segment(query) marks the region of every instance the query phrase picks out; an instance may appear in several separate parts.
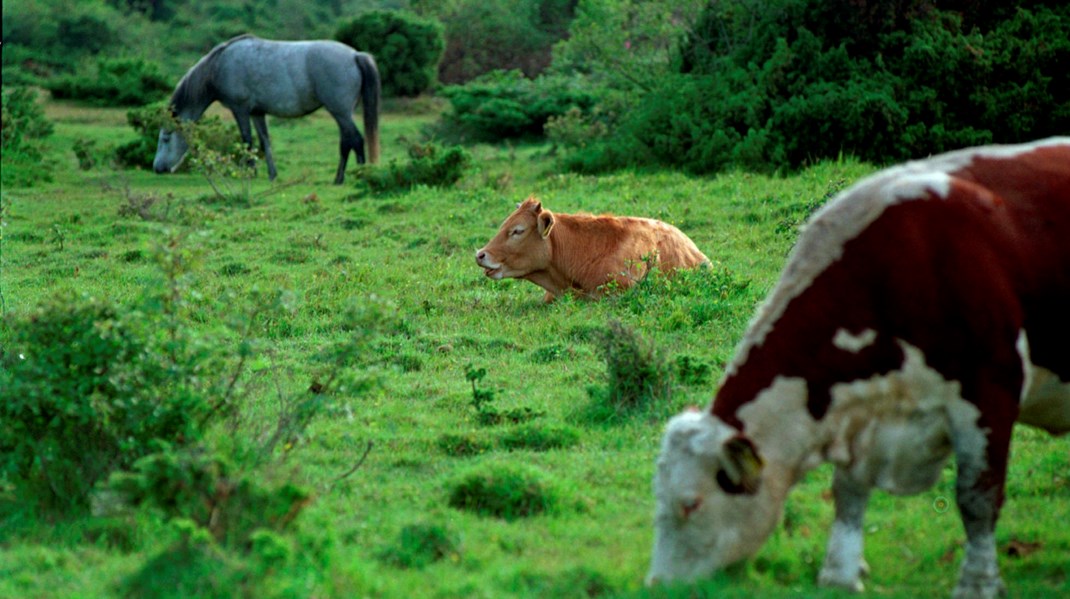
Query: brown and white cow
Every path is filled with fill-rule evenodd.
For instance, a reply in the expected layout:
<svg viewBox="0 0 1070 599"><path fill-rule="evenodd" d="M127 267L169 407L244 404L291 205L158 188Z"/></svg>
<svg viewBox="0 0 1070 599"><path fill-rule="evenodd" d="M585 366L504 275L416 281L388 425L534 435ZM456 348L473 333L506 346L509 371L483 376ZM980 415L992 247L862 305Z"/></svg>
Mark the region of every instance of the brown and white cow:
<svg viewBox="0 0 1070 599"><path fill-rule="evenodd" d="M957 463L956 498L968 541L954 597L987 598L1003 593L993 532L1002 501L1012 426L1017 420L1061 435L1070 427L1070 136L1021 145L972 148L886 169L843 192L808 222L779 280L748 329L709 409L679 414L668 423L657 465L655 539L648 581L691 580L754 554L777 524L789 489L807 471L824 461L833 463L835 514L819 584L862 590L863 516L871 488L907 495L928 489L939 477L946 459L954 453Z"/></svg>
<svg viewBox="0 0 1070 599"><path fill-rule="evenodd" d="M528 197L504 222L495 237L476 253L476 262L491 279L516 278L528 280L545 289L544 301L549 302L569 291L589 297L598 297L606 284L613 281L625 289L643 277L651 264L667 271L680 268L689 268L709 263L708 259L685 234L672 225L655 219L601 215L552 213L533 197Z"/></svg>

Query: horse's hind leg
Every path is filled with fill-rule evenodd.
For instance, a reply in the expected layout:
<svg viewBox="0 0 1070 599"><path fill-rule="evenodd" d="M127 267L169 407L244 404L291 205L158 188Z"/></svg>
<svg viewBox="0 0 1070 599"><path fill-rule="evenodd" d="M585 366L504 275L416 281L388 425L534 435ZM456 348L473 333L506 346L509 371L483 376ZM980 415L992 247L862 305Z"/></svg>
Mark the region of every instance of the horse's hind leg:
<svg viewBox="0 0 1070 599"><path fill-rule="evenodd" d="M268 166L269 176L269 180L273 181L276 177L277 173L273 157L269 135L266 122L266 118L264 114L252 115L252 120L257 132L260 143L261 150L264 154Z"/></svg>
<svg viewBox="0 0 1070 599"><path fill-rule="evenodd" d="M351 114L341 115L332 113L337 122L340 133L340 143L339 147L340 155L339 163L334 183L339 184L343 183L350 150L354 152L360 165L365 162L364 147L364 140L352 119Z"/></svg>

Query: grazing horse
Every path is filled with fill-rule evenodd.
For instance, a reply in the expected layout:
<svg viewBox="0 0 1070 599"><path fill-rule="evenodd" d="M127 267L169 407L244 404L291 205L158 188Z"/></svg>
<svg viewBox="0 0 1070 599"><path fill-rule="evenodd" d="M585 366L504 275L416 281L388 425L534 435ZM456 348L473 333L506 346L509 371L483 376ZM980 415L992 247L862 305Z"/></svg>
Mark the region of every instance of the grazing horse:
<svg viewBox="0 0 1070 599"><path fill-rule="evenodd" d="M340 157L334 184L342 184L350 150L354 152L359 163L365 163L364 141L351 116L358 99L363 101L364 126L368 137L368 159L375 164L379 155L378 117L380 92L380 76L373 56L355 50L339 42L326 40L288 42L264 40L251 35L241 35L216 46L186 73L176 87L170 102L171 114L181 121L196 121L214 101L218 101L232 111L244 142L252 148L251 120L256 129L272 181L277 175L265 118L267 114L284 117L299 117L325 107L338 124L340 135ZM170 172L178 167L188 149L188 143L177 132L162 128L159 135L158 147L153 166L156 173Z"/></svg>
<svg viewBox="0 0 1070 599"><path fill-rule="evenodd" d="M899 494L918 493L934 485L951 455L956 459L956 500L967 538L955 598L990 599L1006 592L999 573L994 531L1003 497L1012 428L1017 421L1061 435L1070 429L1070 137L1018 145L971 148L888 169L858 183L822 208L806 225L779 280L748 329L709 409L678 414L667 426L655 478L657 506L655 542L648 582L695 579L755 553L777 524L790 488L821 461L836 465L832 491L836 509L819 584L863 590L863 516L872 487Z"/></svg>

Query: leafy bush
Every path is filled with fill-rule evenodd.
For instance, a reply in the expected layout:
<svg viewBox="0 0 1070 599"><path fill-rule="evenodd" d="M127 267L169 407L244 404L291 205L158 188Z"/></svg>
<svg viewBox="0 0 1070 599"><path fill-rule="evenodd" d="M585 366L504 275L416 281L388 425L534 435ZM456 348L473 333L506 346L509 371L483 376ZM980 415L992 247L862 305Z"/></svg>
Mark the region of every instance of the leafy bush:
<svg viewBox="0 0 1070 599"><path fill-rule="evenodd" d="M676 166L695 173L715 172L732 167L766 171L797 167L846 154L874 163L895 162L970 145L1021 142L1070 130L1070 75L1064 65L1070 58L1070 5L1040 1L1016 10L988 10L974 3L957 13L941 10L931 1L857 3L850 1L779 0L760 7L743 1L710 3L679 51L678 73L666 73L640 96L607 138L574 150L565 166L582 172L651 164Z"/></svg>
<svg viewBox="0 0 1070 599"><path fill-rule="evenodd" d="M127 122L138 135L137 139L118 146L115 151L115 159L118 164L134 168L150 169L156 153L160 129L165 127L172 129L180 127L171 116L166 104L162 103L127 110ZM247 157L237 129L233 124L216 116L206 116L193 123L183 123L183 127L192 132L197 143L191 144L191 152L198 148L219 154L232 162L240 160ZM189 169L185 161L178 170Z"/></svg>
<svg viewBox="0 0 1070 599"><path fill-rule="evenodd" d="M549 484L541 471L528 467L500 464L494 464L470 471L458 481L452 484L449 500L450 507L473 512L480 515L510 520L532 516L554 509L560 502L558 494Z"/></svg>
<svg viewBox="0 0 1070 599"><path fill-rule="evenodd" d="M598 341L599 347L606 364L608 382L605 387L593 386L587 389L592 401L587 410L586 419L594 421L610 421L618 417L635 413L659 404L667 404L671 395L673 379L672 366L655 344L640 337L637 333L620 322L615 320L610 322Z"/></svg>
<svg viewBox="0 0 1070 599"><path fill-rule="evenodd" d="M442 94L449 99L452 109L444 118L446 124L459 129L461 133L480 139L497 140L530 136L541 136L548 119L568 114L570 110L587 111L595 104L595 97L577 79L545 76L534 80L528 79L518 70L508 71L496 71L480 77L463 86L451 86L443 89Z"/></svg>
<svg viewBox="0 0 1070 599"><path fill-rule="evenodd" d="M485 453L493 449L493 445L491 441L481 437L475 433L468 432L464 433L446 433L440 436L437 442L439 449L447 455L454 457L466 457Z"/></svg>
<svg viewBox="0 0 1070 599"><path fill-rule="evenodd" d="M122 310L110 303L85 297L58 298L25 317L9 319L0 371L0 387L5 390L0 409L0 468L24 482L30 495L39 499L43 507L65 509L87 507L92 487L114 470L130 467L139 458L159 448L161 442L180 444L195 442L201 435L200 421L212 409L212 402L193 382L216 372L211 354L189 354L179 335L166 340L156 337L142 314Z"/></svg>
<svg viewBox="0 0 1070 599"><path fill-rule="evenodd" d="M62 76L49 81L47 85L55 98L77 100L105 106L142 106L165 99L172 89L172 84L162 73L158 64L139 58L108 59L104 58L97 63L97 72L95 77L79 74Z"/></svg>
<svg viewBox="0 0 1070 599"><path fill-rule="evenodd" d="M177 450L165 445L162 450L138 459L130 471L114 473L108 481L108 488L120 494L128 505L150 505L159 509L170 519L187 519L211 533L215 540L232 547L250 547L259 531L284 531L312 499L310 491L289 482L273 487L265 483L259 475L243 474L220 455L196 446Z"/></svg>
<svg viewBox="0 0 1070 599"><path fill-rule="evenodd" d="M445 49L438 71L439 81L450 84L461 84L491 71L518 69L529 77L536 77L550 64L552 45L565 37L577 2L571 0L462 0L442 4L435 14L445 25Z"/></svg>
<svg viewBox="0 0 1070 599"><path fill-rule="evenodd" d="M409 163L400 165L395 159L384 165L362 165L359 170L358 186L363 187L374 193L388 193L408 190L419 185L434 187L448 187L460 180L471 161L471 155L459 146L444 147L431 142L422 144L413 144L408 147Z"/></svg>
<svg viewBox="0 0 1070 599"><path fill-rule="evenodd" d="M403 527L395 544L380 551L379 558L386 563L403 568L421 568L434 562L447 558L457 558L460 554L458 536L446 527L433 524L415 524Z"/></svg>
<svg viewBox="0 0 1070 599"><path fill-rule="evenodd" d="M564 425L542 425L527 423L513 428L503 433L500 437L501 445L510 450L527 449L534 451L546 451L551 449L568 448L574 446L579 443L580 435L579 431L572 427Z"/></svg>
<svg viewBox="0 0 1070 599"><path fill-rule="evenodd" d="M45 116L42 108L37 102L37 94L28 88L14 87L4 89L2 97L2 125L0 129L2 136L2 177L4 186L29 186L38 181L52 181L50 165L45 161L40 141L52 135L53 125Z"/></svg>
<svg viewBox="0 0 1070 599"><path fill-rule="evenodd" d="M375 58L382 76L382 93L386 96L415 96L431 88L436 80L436 69L444 48L443 28L439 22L400 11L373 10L363 13L337 29L334 38L358 50L372 54Z"/></svg>

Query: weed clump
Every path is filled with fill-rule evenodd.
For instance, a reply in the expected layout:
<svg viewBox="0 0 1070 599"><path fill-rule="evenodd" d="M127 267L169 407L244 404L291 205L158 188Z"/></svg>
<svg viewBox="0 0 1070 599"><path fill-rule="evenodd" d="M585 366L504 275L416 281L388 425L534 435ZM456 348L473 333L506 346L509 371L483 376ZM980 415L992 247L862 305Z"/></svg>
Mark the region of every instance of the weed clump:
<svg viewBox="0 0 1070 599"><path fill-rule="evenodd" d="M460 551L458 537L454 532L443 526L425 523L409 525L402 529L396 542L380 551L378 556L381 561L402 568L420 568L443 559L459 557Z"/></svg>
<svg viewBox="0 0 1070 599"><path fill-rule="evenodd" d="M438 438L437 445L440 450L446 455L454 457L468 457L485 453L493 449L492 442L473 433L467 432L463 433L445 433Z"/></svg>
<svg viewBox="0 0 1070 599"><path fill-rule="evenodd" d="M500 437L501 446L511 450L527 449L534 451L544 451L575 446L579 443L580 435L578 430L570 426L549 424L539 425L532 423L526 423L515 427L503 433Z"/></svg>
<svg viewBox="0 0 1070 599"><path fill-rule="evenodd" d="M388 165L365 165L361 167L358 185L364 187L368 192L378 194L405 191L421 185L432 187L450 187L460 180L471 161L471 155L459 146L444 147L433 143L411 144L408 149L409 161L406 165L393 160Z"/></svg>
<svg viewBox="0 0 1070 599"><path fill-rule="evenodd" d="M633 330L618 321L610 321L605 331L597 341L599 350L606 363L607 381L606 386L590 386L587 391L592 401L588 408L587 418L594 421L612 420L620 416L646 410L658 404L666 404L671 396L673 380L673 367L654 343L642 338Z"/></svg>
<svg viewBox="0 0 1070 599"><path fill-rule="evenodd" d="M511 521L517 519L537 515L554 509L560 502L557 492L552 488L541 471L528 467L500 464L496 464L472 471L453 484L450 492L449 505L454 508Z"/></svg>

